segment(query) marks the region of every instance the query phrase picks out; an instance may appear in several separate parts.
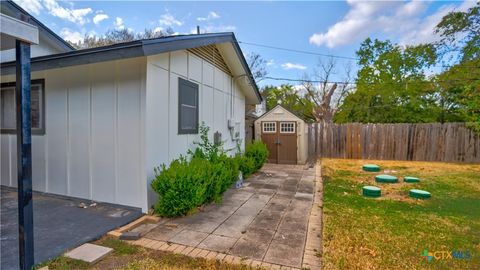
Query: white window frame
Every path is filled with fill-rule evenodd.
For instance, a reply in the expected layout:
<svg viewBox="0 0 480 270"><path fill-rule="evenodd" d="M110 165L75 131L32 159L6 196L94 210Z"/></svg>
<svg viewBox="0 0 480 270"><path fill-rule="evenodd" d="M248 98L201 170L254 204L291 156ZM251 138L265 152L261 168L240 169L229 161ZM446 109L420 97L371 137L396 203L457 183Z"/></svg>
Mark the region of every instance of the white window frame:
<svg viewBox="0 0 480 270"><path fill-rule="evenodd" d="M277 131L277 123L274 121L269 121L267 122L262 122L262 133L276 133ZM266 130L267 125L265 124L273 124L273 130ZM267 127L270 129L272 126Z"/></svg>
<svg viewBox="0 0 480 270"><path fill-rule="evenodd" d="M280 122L280 133L285 134L295 134L296 132L296 123L294 122ZM290 129L290 124L293 129L291 131L289 130L284 130L284 128L286 129Z"/></svg>

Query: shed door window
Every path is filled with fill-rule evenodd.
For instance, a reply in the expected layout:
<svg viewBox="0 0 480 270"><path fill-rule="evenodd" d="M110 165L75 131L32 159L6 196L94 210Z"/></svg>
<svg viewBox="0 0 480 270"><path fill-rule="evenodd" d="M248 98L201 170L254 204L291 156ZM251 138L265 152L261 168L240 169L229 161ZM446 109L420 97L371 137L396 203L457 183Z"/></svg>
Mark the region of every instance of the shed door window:
<svg viewBox="0 0 480 270"><path fill-rule="evenodd" d="M263 122L263 128L262 126L263 133L276 133L276 122Z"/></svg>
<svg viewBox="0 0 480 270"><path fill-rule="evenodd" d="M199 120L198 115L198 106L199 100L198 96L199 88L198 84L179 78L179 109L178 134L198 134L198 124Z"/></svg>
<svg viewBox="0 0 480 270"><path fill-rule="evenodd" d="M291 122L281 122L280 125L280 133L288 133L290 134L295 133L295 123Z"/></svg>
<svg viewBox="0 0 480 270"><path fill-rule="evenodd" d="M16 100L15 91L15 82L11 83L4 83L1 85L0 96L0 127L2 133L16 133L16 125L15 98ZM31 82L31 125L33 134L43 134L44 130L43 108L44 80L35 80Z"/></svg>

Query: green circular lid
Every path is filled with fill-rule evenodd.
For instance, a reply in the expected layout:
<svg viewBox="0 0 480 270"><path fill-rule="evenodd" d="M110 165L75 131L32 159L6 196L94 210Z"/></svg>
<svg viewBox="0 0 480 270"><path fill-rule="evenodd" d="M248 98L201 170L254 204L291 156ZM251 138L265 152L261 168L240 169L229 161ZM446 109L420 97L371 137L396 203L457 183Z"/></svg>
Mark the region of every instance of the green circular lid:
<svg viewBox="0 0 480 270"><path fill-rule="evenodd" d="M394 183L398 181L398 178L396 176L388 175L378 175L374 177L377 182L386 183Z"/></svg>
<svg viewBox="0 0 480 270"><path fill-rule="evenodd" d="M420 179L416 177L406 176L404 178L404 182L412 183L419 182L420 182Z"/></svg>
<svg viewBox="0 0 480 270"><path fill-rule="evenodd" d="M363 190L370 191L381 191L381 189L377 187L373 186L365 186L364 185Z"/></svg>
<svg viewBox="0 0 480 270"><path fill-rule="evenodd" d="M373 186L365 186L362 188L362 192L363 196L370 197L380 197L381 195L381 189L377 187Z"/></svg>
<svg viewBox="0 0 480 270"><path fill-rule="evenodd" d="M380 171L380 166L375 164L366 164L362 166L362 169L365 171L377 172Z"/></svg>
<svg viewBox="0 0 480 270"><path fill-rule="evenodd" d="M428 192L423 190L414 189L411 189L409 192L410 197L417 198L422 198L420 199L426 198L430 198L431 196L432 195Z"/></svg>

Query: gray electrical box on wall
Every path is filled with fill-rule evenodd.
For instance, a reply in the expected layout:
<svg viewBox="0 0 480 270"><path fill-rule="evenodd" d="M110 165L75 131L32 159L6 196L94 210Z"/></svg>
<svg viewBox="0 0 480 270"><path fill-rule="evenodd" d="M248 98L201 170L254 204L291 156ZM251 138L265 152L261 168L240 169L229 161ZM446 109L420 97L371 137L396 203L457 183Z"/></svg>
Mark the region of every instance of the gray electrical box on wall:
<svg viewBox="0 0 480 270"><path fill-rule="evenodd" d="M222 135L221 133L217 131L217 132L214 133L214 144L220 144L222 141Z"/></svg>

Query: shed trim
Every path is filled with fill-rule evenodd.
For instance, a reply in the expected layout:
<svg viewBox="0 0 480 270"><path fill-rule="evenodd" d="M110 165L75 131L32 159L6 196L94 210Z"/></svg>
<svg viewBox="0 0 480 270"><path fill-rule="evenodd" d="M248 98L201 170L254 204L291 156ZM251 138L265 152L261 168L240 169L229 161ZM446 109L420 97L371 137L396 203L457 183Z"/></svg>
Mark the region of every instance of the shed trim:
<svg viewBox="0 0 480 270"><path fill-rule="evenodd" d="M258 121L262 121L262 119L274 112L275 109L279 107L281 108L285 111L290 115L296 118L300 121L305 122L305 121L293 113L289 111L289 110L278 104L273 108L267 112L265 113L254 121L254 122Z"/></svg>

